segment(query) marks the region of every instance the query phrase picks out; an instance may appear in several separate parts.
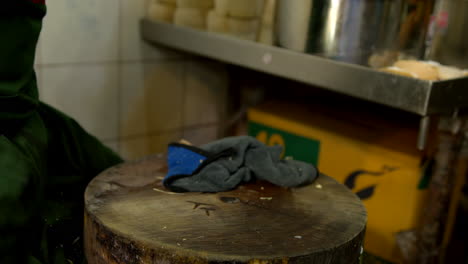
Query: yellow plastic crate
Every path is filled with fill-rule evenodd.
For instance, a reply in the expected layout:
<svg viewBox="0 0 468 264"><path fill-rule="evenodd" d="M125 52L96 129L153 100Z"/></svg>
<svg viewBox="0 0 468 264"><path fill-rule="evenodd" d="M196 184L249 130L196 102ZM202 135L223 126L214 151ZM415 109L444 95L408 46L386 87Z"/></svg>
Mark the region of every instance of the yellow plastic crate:
<svg viewBox="0 0 468 264"><path fill-rule="evenodd" d="M249 110L249 134L269 145L279 144L285 146L284 155L315 164L321 172L330 176L345 184L361 198L368 211L368 222L365 240L365 251L392 262L401 262L396 245L396 233L418 227L427 192L427 176L425 165L423 154L416 149L417 127L400 126L397 122L385 121L370 115L336 112L329 109L323 112L316 108L273 102Z"/></svg>

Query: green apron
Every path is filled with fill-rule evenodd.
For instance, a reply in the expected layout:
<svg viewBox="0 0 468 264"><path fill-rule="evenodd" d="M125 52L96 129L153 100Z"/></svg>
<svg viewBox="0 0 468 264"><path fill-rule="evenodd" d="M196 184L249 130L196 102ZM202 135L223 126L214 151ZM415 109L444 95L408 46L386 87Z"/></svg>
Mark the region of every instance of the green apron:
<svg viewBox="0 0 468 264"><path fill-rule="evenodd" d="M0 263L83 263L83 195L86 185L92 178L105 169L122 161L117 155L83 130L73 119L39 101L35 73L33 69L36 45L46 8L43 0L8 0L0 6L0 200Z"/></svg>

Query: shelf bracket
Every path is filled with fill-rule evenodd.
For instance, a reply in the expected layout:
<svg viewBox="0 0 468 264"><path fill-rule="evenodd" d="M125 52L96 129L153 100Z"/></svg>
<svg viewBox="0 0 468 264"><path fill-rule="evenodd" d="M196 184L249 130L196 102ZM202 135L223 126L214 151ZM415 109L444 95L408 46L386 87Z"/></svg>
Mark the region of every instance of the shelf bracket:
<svg viewBox="0 0 468 264"><path fill-rule="evenodd" d="M428 138L430 127L430 116L423 116L420 121L418 138L417 145L418 149L422 151L423 150L426 148Z"/></svg>

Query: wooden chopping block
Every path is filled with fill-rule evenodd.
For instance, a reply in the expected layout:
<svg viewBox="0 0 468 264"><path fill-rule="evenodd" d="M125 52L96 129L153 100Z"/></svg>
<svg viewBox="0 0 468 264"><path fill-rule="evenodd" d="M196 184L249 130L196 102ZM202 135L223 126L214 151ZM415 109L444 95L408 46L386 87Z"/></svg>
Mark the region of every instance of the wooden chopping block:
<svg viewBox="0 0 468 264"><path fill-rule="evenodd" d="M365 208L359 199L344 186L329 177L322 175L311 185L295 189L287 189L264 183L248 184L230 192L213 194L191 193L178 194L167 192L161 182L167 169L164 155L157 155L135 162L123 164L109 169L99 175L88 185L85 195L85 246L87 259L90 264L110 264L151 263L155 264L242 263L256 264L291 263L358 263L367 219Z"/></svg>

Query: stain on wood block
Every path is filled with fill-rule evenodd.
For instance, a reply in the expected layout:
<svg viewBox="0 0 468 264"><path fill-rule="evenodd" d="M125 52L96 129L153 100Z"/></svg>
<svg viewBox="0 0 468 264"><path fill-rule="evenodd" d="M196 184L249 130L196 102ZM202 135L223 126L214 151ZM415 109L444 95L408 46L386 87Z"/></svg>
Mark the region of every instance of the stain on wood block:
<svg viewBox="0 0 468 264"><path fill-rule="evenodd" d="M244 185L233 191L215 194L189 193L178 194L169 192L163 187L161 182L167 170L165 156L157 155L135 162L122 164L109 169L98 176L88 185L85 195L85 240L86 254L90 264L113 264L150 263L154 264L243 263L255 264L316 263L358 263L361 250L367 217L365 209L359 199L344 186L329 177L322 175L311 185L295 189L283 188L260 182L253 184Z"/></svg>

